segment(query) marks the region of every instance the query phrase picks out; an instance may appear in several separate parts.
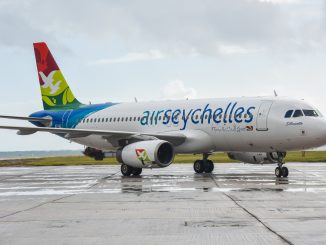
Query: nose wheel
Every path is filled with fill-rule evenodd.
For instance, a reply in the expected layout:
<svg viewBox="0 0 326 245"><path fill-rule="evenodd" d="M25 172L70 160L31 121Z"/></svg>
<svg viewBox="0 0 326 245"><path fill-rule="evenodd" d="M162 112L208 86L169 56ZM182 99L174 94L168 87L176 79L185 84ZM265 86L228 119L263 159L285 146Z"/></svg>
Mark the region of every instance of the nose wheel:
<svg viewBox="0 0 326 245"><path fill-rule="evenodd" d="M276 166L275 172L275 176L279 178L282 177L288 177L289 172L287 167L279 166L277 168Z"/></svg>
<svg viewBox="0 0 326 245"><path fill-rule="evenodd" d="M208 173L212 173L214 169L214 165L213 161L207 159L209 155L210 154L203 154L203 160L196 160L194 163L193 167L195 172L198 173L204 173L202 172Z"/></svg>

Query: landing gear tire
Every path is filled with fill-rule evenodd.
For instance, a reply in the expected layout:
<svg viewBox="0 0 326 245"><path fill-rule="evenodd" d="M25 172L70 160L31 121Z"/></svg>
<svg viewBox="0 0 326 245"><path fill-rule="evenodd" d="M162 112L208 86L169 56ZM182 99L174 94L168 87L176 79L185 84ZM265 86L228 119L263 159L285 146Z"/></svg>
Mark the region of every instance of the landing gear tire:
<svg viewBox="0 0 326 245"><path fill-rule="evenodd" d="M282 172L280 167L276 167L275 170L275 176L279 178L282 177Z"/></svg>
<svg viewBox="0 0 326 245"><path fill-rule="evenodd" d="M206 161L208 162L206 162L204 171L207 173L212 173L212 172L214 169L214 165L213 161L209 160Z"/></svg>
<svg viewBox="0 0 326 245"><path fill-rule="evenodd" d="M276 177L280 178L281 177L286 177L284 178L288 177L289 172L287 167L276 167L275 172Z"/></svg>
<svg viewBox="0 0 326 245"><path fill-rule="evenodd" d="M133 171L134 168L131 167L125 164L122 164L121 167L121 172L123 176L130 176Z"/></svg>
<svg viewBox="0 0 326 245"><path fill-rule="evenodd" d="M133 168L132 172L133 176L139 176L142 172L142 168Z"/></svg>
<svg viewBox="0 0 326 245"><path fill-rule="evenodd" d="M284 177L288 177L289 172L287 167L282 167L282 176Z"/></svg>
<svg viewBox="0 0 326 245"><path fill-rule="evenodd" d="M205 169L204 162L201 160L196 160L194 163L193 167L195 172L198 173L203 173Z"/></svg>

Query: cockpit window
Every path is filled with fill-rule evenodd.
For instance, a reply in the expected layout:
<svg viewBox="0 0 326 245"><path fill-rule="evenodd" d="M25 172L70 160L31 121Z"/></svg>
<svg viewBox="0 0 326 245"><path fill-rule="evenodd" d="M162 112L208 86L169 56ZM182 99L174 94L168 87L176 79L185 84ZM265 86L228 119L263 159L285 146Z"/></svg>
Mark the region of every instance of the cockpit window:
<svg viewBox="0 0 326 245"><path fill-rule="evenodd" d="M285 115L285 118L290 118L292 116L293 110L288 110Z"/></svg>
<svg viewBox="0 0 326 245"><path fill-rule="evenodd" d="M300 110L295 110L294 115L293 113L293 117L299 117L303 116L303 112Z"/></svg>
<svg viewBox="0 0 326 245"><path fill-rule="evenodd" d="M305 116L314 117L318 117L319 116L317 112L314 110L307 110L303 109L303 112Z"/></svg>

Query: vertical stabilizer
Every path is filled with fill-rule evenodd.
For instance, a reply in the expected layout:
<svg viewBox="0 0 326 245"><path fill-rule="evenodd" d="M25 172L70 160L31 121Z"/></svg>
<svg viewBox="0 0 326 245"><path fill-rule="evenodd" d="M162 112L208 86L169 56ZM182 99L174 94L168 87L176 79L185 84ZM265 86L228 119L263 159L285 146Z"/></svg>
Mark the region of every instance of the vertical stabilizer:
<svg viewBox="0 0 326 245"><path fill-rule="evenodd" d="M43 106L45 110L75 109L80 107L82 105L75 97L69 87L61 71L55 61L50 51L47 46L43 41L39 43L34 43L34 49L37 67L39 80L41 91Z"/></svg>

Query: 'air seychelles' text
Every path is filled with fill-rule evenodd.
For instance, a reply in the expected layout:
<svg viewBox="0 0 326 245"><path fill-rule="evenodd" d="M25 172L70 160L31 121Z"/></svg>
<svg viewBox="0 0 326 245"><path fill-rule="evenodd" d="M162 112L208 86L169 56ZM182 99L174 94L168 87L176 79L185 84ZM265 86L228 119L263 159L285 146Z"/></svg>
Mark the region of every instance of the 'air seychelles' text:
<svg viewBox="0 0 326 245"><path fill-rule="evenodd" d="M253 112L256 108L252 106L247 108L237 106L237 102L230 102L225 109L221 108L211 109L208 103L204 108L190 109L172 109L148 111L144 111L141 120L141 125L156 125L160 123L166 125L170 123L178 125L176 124L182 123L181 125L183 126L180 130L186 129L188 123L191 122L194 124L199 124L210 123L212 122L217 124L222 123L241 123L243 122L248 123L252 122L253 118ZM248 115L244 118L244 114Z"/></svg>

